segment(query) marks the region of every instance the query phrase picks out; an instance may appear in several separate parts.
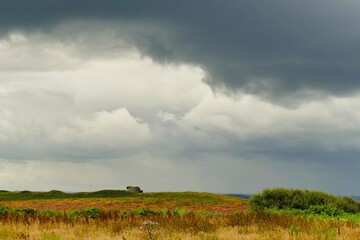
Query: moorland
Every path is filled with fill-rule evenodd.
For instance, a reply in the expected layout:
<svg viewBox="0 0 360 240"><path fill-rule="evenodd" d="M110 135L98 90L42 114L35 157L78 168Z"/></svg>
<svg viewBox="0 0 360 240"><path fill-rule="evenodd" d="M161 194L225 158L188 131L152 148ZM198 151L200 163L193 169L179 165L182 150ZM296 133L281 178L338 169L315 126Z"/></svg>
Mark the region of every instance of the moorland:
<svg viewBox="0 0 360 240"><path fill-rule="evenodd" d="M32 239L47 240L70 239L120 239L124 240L143 239L149 240L162 239L197 239L201 240L234 239L317 239L360 239L360 203L349 197L340 197L321 192L278 188L279 189L267 189L260 193L253 196L249 200L228 196L210 193L188 192L131 193L121 190L104 190L93 192L67 193L57 190L45 192L17 191L19 192L0 191L0 239Z"/></svg>

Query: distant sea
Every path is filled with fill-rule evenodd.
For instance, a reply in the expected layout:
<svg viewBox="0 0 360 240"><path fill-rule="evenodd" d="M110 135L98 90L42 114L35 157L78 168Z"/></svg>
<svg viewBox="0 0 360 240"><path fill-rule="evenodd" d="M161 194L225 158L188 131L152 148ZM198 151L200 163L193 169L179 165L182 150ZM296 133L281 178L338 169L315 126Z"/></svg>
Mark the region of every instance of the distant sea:
<svg viewBox="0 0 360 240"><path fill-rule="evenodd" d="M225 195L235 197L246 199L248 199L252 196L247 194L241 194L229 193L227 194L222 194Z"/></svg>

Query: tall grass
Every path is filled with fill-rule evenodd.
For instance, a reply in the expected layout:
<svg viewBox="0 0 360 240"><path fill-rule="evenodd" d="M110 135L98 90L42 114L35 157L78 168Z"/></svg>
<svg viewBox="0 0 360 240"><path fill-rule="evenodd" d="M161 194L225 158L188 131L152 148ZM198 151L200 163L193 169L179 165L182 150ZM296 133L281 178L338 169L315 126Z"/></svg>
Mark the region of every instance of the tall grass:
<svg viewBox="0 0 360 240"><path fill-rule="evenodd" d="M266 212L262 211L240 212L229 214L208 214L190 211L179 213L179 211L142 209L135 211L120 212L116 211L107 211L96 209L84 209L71 212L41 211L30 209L11 209L3 208L0 217L0 239L39 239L43 240L68 239L120 239L124 240L141 239L167 239L171 240L180 239L198 239L202 240L221 239L337 239L356 239L360 234L360 228L357 222L350 221L324 220L320 219L314 220L303 217L296 217L286 214ZM144 231L142 227L145 221L156 223L156 231Z"/></svg>

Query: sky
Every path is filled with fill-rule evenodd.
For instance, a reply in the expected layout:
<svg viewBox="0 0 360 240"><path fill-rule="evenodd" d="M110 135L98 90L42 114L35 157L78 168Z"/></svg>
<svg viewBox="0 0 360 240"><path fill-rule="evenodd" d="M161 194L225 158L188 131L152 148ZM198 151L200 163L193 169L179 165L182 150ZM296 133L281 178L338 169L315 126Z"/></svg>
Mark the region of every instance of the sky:
<svg viewBox="0 0 360 240"><path fill-rule="evenodd" d="M265 188L282 187L319 190L342 195L359 195L360 143L360 30L360 2L356 0L306 0L298 1L276 0L183 0L179 1L159 0L146 1L134 0L80 0L76 1L64 0L2 0L0 4L0 189L46 191L53 189L68 191L90 191L104 189L124 189L128 185L139 185L146 191L202 191L218 193L256 193Z"/></svg>

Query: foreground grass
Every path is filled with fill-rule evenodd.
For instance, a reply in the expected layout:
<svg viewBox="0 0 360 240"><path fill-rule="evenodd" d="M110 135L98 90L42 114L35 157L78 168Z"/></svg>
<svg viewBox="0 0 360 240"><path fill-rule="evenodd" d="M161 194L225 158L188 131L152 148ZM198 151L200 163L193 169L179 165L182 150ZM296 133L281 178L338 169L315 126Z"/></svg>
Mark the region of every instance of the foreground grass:
<svg viewBox="0 0 360 240"><path fill-rule="evenodd" d="M314 219L314 220L318 219L322 220L341 221L350 221L356 223L360 225L360 213L358 213L352 214L343 212L343 213L335 215L331 215L323 213L314 213L310 211L305 210L291 209L280 209L282 210L276 209L268 209L267 212L269 212L277 214L285 214L296 217L301 217L309 219Z"/></svg>
<svg viewBox="0 0 360 240"><path fill-rule="evenodd" d="M296 217L285 214L265 212L242 212L231 214L207 214L191 212L180 214L170 211L157 212L149 210L147 214L132 212L126 213L103 211L98 215L91 217L87 215L69 216L62 213L50 215L42 214L29 211L17 212L8 212L0 216L0 239L28 239L45 240L68 239L120 239L124 240L147 239L167 239L171 240L184 239L214 240L219 239L275 239L329 239L359 239L360 233L359 224L351 221L339 221L316 219L309 219L301 217ZM145 220L158 223L154 228L147 229L141 228Z"/></svg>

